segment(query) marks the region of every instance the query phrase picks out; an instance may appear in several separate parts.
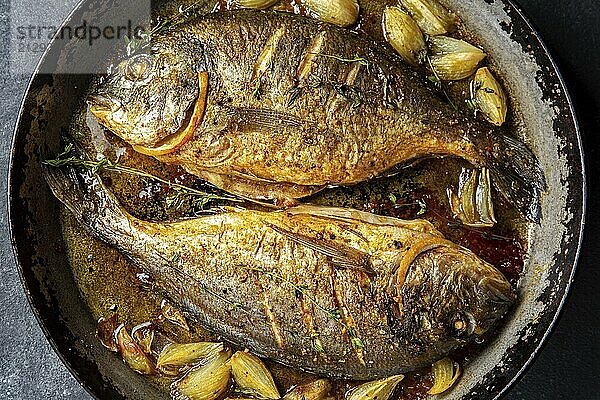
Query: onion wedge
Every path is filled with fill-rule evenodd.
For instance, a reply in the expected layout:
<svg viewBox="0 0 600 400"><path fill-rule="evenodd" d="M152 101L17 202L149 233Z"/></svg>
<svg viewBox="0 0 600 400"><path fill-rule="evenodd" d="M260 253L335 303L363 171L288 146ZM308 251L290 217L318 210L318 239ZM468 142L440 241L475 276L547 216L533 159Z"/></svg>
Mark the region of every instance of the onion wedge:
<svg viewBox="0 0 600 400"><path fill-rule="evenodd" d="M426 393L434 395L443 393L452 387L461 374L460 366L447 357L441 360L440 360L433 364L432 369L434 376L434 386Z"/></svg>
<svg viewBox="0 0 600 400"><path fill-rule="evenodd" d="M281 397L275 384L272 375L264 364L258 357L246 352L238 351L231 358L231 369L236 383L242 393L247 394L260 399L269 399L273 400L280 399Z"/></svg>
<svg viewBox="0 0 600 400"><path fill-rule="evenodd" d="M345 395L345 400L388 400L399 382L404 379L404 375L397 375L375 381L367 382L349 390Z"/></svg>
<svg viewBox="0 0 600 400"><path fill-rule="evenodd" d="M464 225L475 227L492 227L497 222L495 218L492 197L492 189L489 171L487 168L477 169L463 168L459 178L458 189L458 193L454 193L453 189L448 188L447 193L451 209L455 217L459 218Z"/></svg>

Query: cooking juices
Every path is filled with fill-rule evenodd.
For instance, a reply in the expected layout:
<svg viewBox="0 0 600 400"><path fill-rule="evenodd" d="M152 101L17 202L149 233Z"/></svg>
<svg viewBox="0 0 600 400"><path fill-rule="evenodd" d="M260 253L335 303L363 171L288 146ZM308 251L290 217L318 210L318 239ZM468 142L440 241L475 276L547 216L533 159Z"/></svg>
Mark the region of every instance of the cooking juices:
<svg viewBox="0 0 600 400"><path fill-rule="evenodd" d="M389 177L365 182L349 187L330 188L305 200L314 204L353 208L382 215L406 219L424 218L430 221L451 241L468 248L483 259L495 266L514 284L518 282L527 248L526 223L513 208L506 204L498 193L494 193L494 202L498 223L492 228L467 227L454 217L448 206L447 188L456 188L458 177L462 168L468 166L463 160L447 159L426 159ZM148 321L158 321L162 297L152 291L152 283L146 276L131 265L115 250L88 236L66 211L61 216L72 267L81 291L95 318L106 317L115 309L121 321L129 327ZM127 211L142 219L164 221L206 214L208 206L184 197L180 199L168 185L148 179L107 171L103 176L105 184L114 192ZM73 118L72 132L83 139L90 154L102 153L113 159L118 155L120 165L137 168L166 180L201 190L219 192L196 177L186 173L180 167L166 165L134 151L120 139L94 124L86 107L82 106L80 114ZM382 11L389 1L364 0L360 2L362 10L356 29L382 41L381 22ZM432 375L429 369L407 374L397 387L393 397L401 399L421 399L432 385ZM310 375L273 363L267 363L282 394L292 386L311 379ZM174 328L173 334L185 342L219 340L190 321L190 332ZM471 112L460 99L469 87L463 80L446 86L447 95L466 112ZM340 399L352 385L352 381L333 381L332 395ZM282 1L277 5L277 9L304 14L304 8L294 1ZM465 351L450 357L462 363L474 354L479 344L475 344ZM166 377L150 377L149 382L167 390L172 378ZM233 5L228 2L219 2L214 8L224 11ZM460 27L457 36L473 38ZM516 130L513 119L508 117L508 129ZM243 203L246 208L262 208L254 203ZM509 115L517 112L511 104ZM220 203L211 203L214 208Z"/></svg>

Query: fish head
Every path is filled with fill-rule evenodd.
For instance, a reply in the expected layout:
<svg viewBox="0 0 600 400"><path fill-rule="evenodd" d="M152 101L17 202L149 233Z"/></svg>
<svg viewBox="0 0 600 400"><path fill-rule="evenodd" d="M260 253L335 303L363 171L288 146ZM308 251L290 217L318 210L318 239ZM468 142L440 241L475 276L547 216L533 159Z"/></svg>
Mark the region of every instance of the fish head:
<svg viewBox="0 0 600 400"><path fill-rule="evenodd" d="M396 332L403 342L414 344L418 347L450 351L469 341L484 335L494 328L517 299L515 291L503 274L490 264L482 260L469 250L452 244L432 248L419 254L411 263L398 290L397 327Z"/></svg>
<svg viewBox="0 0 600 400"><path fill-rule="evenodd" d="M174 51L153 49L152 53L134 55L118 63L100 83L94 93L89 96L88 101L91 112L101 124L132 145L154 147L186 128L200 91L198 75L200 67L193 64L193 60L183 58Z"/></svg>

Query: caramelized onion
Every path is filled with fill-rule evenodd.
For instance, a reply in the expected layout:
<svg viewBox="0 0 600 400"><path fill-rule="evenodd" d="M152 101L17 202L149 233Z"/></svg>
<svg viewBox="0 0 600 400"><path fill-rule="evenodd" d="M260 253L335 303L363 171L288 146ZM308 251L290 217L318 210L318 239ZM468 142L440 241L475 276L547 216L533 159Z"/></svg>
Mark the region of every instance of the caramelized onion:
<svg viewBox="0 0 600 400"><path fill-rule="evenodd" d="M252 395L262 399L280 399L280 395L274 382L272 375L262 361L257 357L247 352L242 352L238 351L231 357L231 366L234 379L237 385L243 393Z"/></svg>
<svg viewBox="0 0 600 400"><path fill-rule="evenodd" d="M191 369L180 379L174 382L170 388L171 397L175 400L216 400L222 396L228 389L231 376L231 368L229 361L232 352L228 349L222 351L205 364L196 366Z"/></svg>
<svg viewBox="0 0 600 400"><path fill-rule="evenodd" d="M151 360L135 342L132 338L123 324L122 324L116 329L115 336L119 351L126 363L134 370L142 374L149 375L155 373L155 368Z"/></svg>
<svg viewBox="0 0 600 400"><path fill-rule="evenodd" d="M388 400L399 382L404 378L404 375L396 375L390 377L365 383L350 390L346 393L345 398L347 400Z"/></svg>
<svg viewBox="0 0 600 400"><path fill-rule="evenodd" d="M434 376L434 385L427 393L432 395L436 394L440 394L446 391L452 387L461 374L460 366L449 358L447 357L433 364L432 369Z"/></svg>
<svg viewBox="0 0 600 400"><path fill-rule="evenodd" d="M170 366L179 367L191 364L201 363L206 360L213 357L224 350L223 343L201 342L191 343L181 344L173 343L166 346L160 354L157 360L157 367L161 368L165 366Z"/></svg>

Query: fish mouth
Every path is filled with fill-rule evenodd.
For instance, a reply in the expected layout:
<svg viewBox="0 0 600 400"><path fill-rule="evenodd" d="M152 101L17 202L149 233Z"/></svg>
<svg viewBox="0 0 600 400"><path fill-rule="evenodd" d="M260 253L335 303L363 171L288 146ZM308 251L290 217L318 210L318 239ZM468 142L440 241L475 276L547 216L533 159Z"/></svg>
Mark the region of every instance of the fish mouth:
<svg viewBox="0 0 600 400"><path fill-rule="evenodd" d="M516 300L516 293L510 284L506 281L495 278L486 277L481 279L478 285L481 292L486 300L491 303L500 306L511 306Z"/></svg>
<svg viewBox="0 0 600 400"><path fill-rule="evenodd" d="M96 93L98 94L93 94L88 97L87 101L90 106L90 110L95 116L102 115L106 114L113 111L118 108L118 104L111 98L105 95Z"/></svg>
<svg viewBox="0 0 600 400"><path fill-rule="evenodd" d="M133 145L134 150L143 154L153 156L157 156L166 155L176 151L190 140L194 135L196 129L203 121L206 108L208 89L208 73L204 71L198 73L198 94L193 107L189 109L181 128L175 133L164 138L152 146Z"/></svg>

